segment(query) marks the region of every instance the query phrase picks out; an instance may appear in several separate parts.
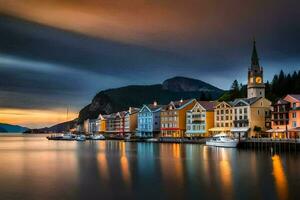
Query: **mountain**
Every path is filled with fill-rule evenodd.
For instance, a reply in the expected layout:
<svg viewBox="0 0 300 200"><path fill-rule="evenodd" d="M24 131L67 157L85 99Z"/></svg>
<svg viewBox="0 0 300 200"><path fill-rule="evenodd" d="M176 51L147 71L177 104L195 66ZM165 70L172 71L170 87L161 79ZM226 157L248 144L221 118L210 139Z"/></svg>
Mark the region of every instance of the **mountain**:
<svg viewBox="0 0 300 200"><path fill-rule="evenodd" d="M68 130L75 127L77 123L77 119L75 119L73 120L57 124L53 126L49 127L42 128L38 129L29 129L25 132L28 133L60 133Z"/></svg>
<svg viewBox="0 0 300 200"><path fill-rule="evenodd" d="M185 99L192 98L196 98L202 100L215 99L221 96L224 92L224 91L203 81L184 77L175 77L170 79L165 80L162 84L148 85L132 85L124 87L114 89L110 89L106 90L100 92L95 96L90 104L86 106L79 112L78 123L82 123L86 119L90 119L97 118L99 114L108 114L124 110L127 110L129 106L136 107L140 107L144 104L152 103L152 102L156 101L160 104L166 104L173 100Z"/></svg>
<svg viewBox="0 0 300 200"><path fill-rule="evenodd" d="M27 130L28 130L28 128L17 125L6 124L4 123L0 123L0 132L3 133L22 133Z"/></svg>

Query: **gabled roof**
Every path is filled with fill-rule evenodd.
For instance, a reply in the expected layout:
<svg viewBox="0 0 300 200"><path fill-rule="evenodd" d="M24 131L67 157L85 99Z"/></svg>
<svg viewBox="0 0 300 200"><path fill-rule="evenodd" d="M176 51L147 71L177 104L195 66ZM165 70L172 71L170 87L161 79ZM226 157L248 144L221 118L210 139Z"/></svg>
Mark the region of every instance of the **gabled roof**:
<svg viewBox="0 0 300 200"><path fill-rule="evenodd" d="M159 105L149 104L147 105L143 105L143 107L141 108L139 112L140 112L145 108L150 112L156 112L162 109L163 107L163 105Z"/></svg>
<svg viewBox="0 0 300 200"><path fill-rule="evenodd" d="M170 106L175 107L173 108L179 110L194 102L196 102L196 99L186 99L188 100L172 101L167 105L162 106L163 111L164 110L168 110L168 109Z"/></svg>
<svg viewBox="0 0 300 200"><path fill-rule="evenodd" d="M300 94L289 94L286 96L290 96L298 101L300 101Z"/></svg>
<svg viewBox="0 0 300 200"><path fill-rule="evenodd" d="M233 102L229 101L230 102L224 101L220 101L222 102L216 102L215 106L213 107L215 108L220 105L223 104L225 104L231 107L233 106Z"/></svg>
<svg viewBox="0 0 300 200"><path fill-rule="evenodd" d="M198 101L199 104L207 111L213 111L215 106L217 103L218 102L212 101Z"/></svg>
<svg viewBox="0 0 300 200"><path fill-rule="evenodd" d="M287 104L291 103L283 99L280 99L274 103L274 105Z"/></svg>
<svg viewBox="0 0 300 200"><path fill-rule="evenodd" d="M233 106L235 106L240 102L244 102L246 104L251 105L258 101L258 100L262 98L263 97L255 97L251 98L243 98L235 99L232 103Z"/></svg>

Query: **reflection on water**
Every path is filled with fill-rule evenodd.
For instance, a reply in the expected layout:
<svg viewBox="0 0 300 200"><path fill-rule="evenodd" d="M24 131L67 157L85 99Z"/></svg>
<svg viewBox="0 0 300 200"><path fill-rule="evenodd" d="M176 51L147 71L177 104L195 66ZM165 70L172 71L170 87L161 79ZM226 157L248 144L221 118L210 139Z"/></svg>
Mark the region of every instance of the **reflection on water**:
<svg viewBox="0 0 300 200"><path fill-rule="evenodd" d="M120 151L121 153L120 158L121 170L124 182L127 186L130 186L131 182L131 176L130 172L128 159L126 155L126 144L123 142L121 142L119 143L120 147Z"/></svg>
<svg viewBox="0 0 300 200"><path fill-rule="evenodd" d="M300 177L298 171L300 167L300 160L299 155L276 155L272 157L267 153L248 151L240 151L236 149L214 148L201 145L134 143L127 143L120 141L96 141L78 142L48 141L43 137L28 136L24 137L6 137L0 136L0 189L1 199L35 199L39 200L56 199L138 199L288 199L300 199L298 190Z"/></svg>
<svg viewBox="0 0 300 200"><path fill-rule="evenodd" d="M275 181L276 188L278 193L279 199L288 199L288 185L284 170L283 166L282 161L279 155L274 155L272 158L273 169L273 173Z"/></svg>
<svg viewBox="0 0 300 200"><path fill-rule="evenodd" d="M230 152L223 148L220 148L219 150L221 154L219 161L220 179L222 186L223 193L226 194L226 198L231 199L232 199L232 173L231 162L228 155L228 153Z"/></svg>
<svg viewBox="0 0 300 200"><path fill-rule="evenodd" d="M107 182L109 181L110 175L108 164L108 162L106 156L106 143L104 142L99 142L98 147L98 152L97 156L98 166L99 172L102 178Z"/></svg>

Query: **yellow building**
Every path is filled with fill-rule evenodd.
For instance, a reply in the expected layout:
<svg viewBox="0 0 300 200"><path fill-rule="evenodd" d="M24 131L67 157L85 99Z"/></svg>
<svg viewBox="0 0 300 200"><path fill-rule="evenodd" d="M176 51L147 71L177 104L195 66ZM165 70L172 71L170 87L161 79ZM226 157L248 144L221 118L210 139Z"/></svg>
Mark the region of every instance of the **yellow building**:
<svg viewBox="0 0 300 200"><path fill-rule="evenodd" d="M102 133L106 132L106 122L108 115L102 115L100 114L98 118L98 132Z"/></svg>
<svg viewBox="0 0 300 200"><path fill-rule="evenodd" d="M261 131L266 131L271 125L268 119L270 116L270 112L271 102L263 97L254 97L249 99L243 98L245 99L236 99L233 103L233 126L231 132L237 137L252 137L259 133L257 129L261 129Z"/></svg>
<svg viewBox="0 0 300 200"><path fill-rule="evenodd" d="M187 111L192 109L196 103L197 101L194 99L190 99L188 100L182 100L174 102L173 101L168 104L169 105L164 106L161 112L161 136L164 137L184 137L184 135L186 131L186 113Z"/></svg>
<svg viewBox="0 0 300 200"><path fill-rule="evenodd" d="M186 136L193 137L208 137L209 135L209 129L213 127L214 125L214 107L216 103L211 101L198 101L191 110L188 110L186 116Z"/></svg>
<svg viewBox="0 0 300 200"><path fill-rule="evenodd" d="M213 135L221 133L226 133L230 134L232 126L233 126L233 115L232 106L230 102L226 102L224 101L216 104L214 111L214 127L209 129L210 134Z"/></svg>

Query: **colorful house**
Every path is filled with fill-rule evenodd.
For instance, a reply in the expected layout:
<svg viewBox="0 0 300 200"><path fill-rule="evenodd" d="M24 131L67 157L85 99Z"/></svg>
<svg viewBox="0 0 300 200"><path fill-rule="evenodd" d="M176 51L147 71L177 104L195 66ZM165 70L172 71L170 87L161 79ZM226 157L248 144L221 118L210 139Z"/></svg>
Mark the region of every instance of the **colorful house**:
<svg viewBox="0 0 300 200"><path fill-rule="evenodd" d="M215 102L205 101L198 101L191 110L188 110L186 114L186 136L193 137L205 137L209 136L209 132L208 130L214 126L214 110Z"/></svg>
<svg viewBox="0 0 300 200"><path fill-rule="evenodd" d="M120 128L120 124L121 118L120 113L113 113L108 115L107 114L106 123L106 132L109 133L117 133L117 132Z"/></svg>
<svg viewBox="0 0 300 200"><path fill-rule="evenodd" d="M185 136L186 128L186 113L187 111L192 109L196 103L197 101L194 99L191 99L187 100L182 100L174 102L172 101L161 110L161 136L164 137L183 137Z"/></svg>
<svg viewBox="0 0 300 200"><path fill-rule="evenodd" d="M298 138L300 133L300 95L295 95L291 94L289 95L288 95L282 99L278 100L274 105L273 103L272 116L272 129L268 130L267 132L271 134L271 137L276 138Z"/></svg>
<svg viewBox="0 0 300 200"><path fill-rule="evenodd" d="M159 134L160 130L160 124L161 126L160 119L160 115L162 107L161 105L157 105L157 102L152 103L154 104L145 105L141 108L138 114L138 120L137 133L136 135L140 137L154 137Z"/></svg>
<svg viewBox="0 0 300 200"><path fill-rule="evenodd" d="M106 121L109 116L110 115L104 115L100 114L97 121L98 121L98 132L102 133L106 132L106 126L107 122Z"/></svg>
<svg viewBox="0 0 300 200"><path fill-rule="evenodd" d="M135 133L135 132L137 128L137 122L138 114L140 110L141 109L137 108L130 107L129 110L124 113L123 118L123 124L122 122L123 127L122 134L129 133Z"/></svg>
<svg viewBox="0 0 300 200"><path fill-rule="evenodd" d="M232 103L233 107L233 126L230 131L237 137L251 137L256 136L260 133L266 131L271 125L268 118L270 118L270 114L271 102L263 97L252 97L254 98L242 99L237 99Z"/></svg>
<svg viewBox="0 0 300 200"><path fill-rule="evenodd" d="M221 133L226 133L230 134L231 133L231 129L233 125L233 117L232 102L227 102L223 101L216 104L216 105L214 108L214 127L210 128L209 131L211 135L213 135Z"/></svg>

